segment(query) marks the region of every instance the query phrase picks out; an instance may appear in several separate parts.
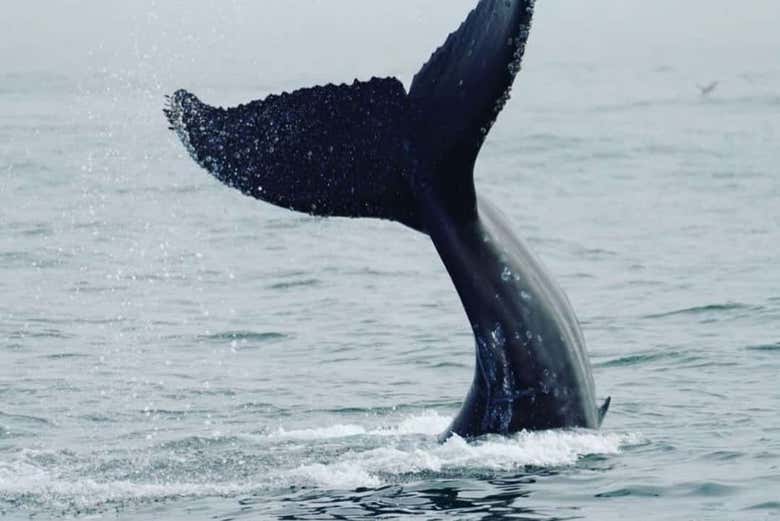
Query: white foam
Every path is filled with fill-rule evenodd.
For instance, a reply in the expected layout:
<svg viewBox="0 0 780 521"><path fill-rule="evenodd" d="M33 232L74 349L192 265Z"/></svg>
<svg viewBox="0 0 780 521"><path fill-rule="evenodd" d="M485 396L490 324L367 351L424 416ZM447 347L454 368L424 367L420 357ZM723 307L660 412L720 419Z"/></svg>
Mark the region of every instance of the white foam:
<svg viewBox="0 0 780 521"><path fill-rule="evenodd" d="M288 472L286 476L290 483L299 486L304 486L338 490L351 490L363 487L374 488L382 486L384 481L362 469L348 462L342 463L305 465Z"/></svg>
<svg viewBox="0 0 780 521"><path fill-rule="evenodd" d="M414 434L436 436L445 430L451 421L449 417L443 416L435 411L427 411L421 414L407 417L397 424L371 428L354 424L340 424L324 427L306 429L288 430L282 427L264 436L264 438L307 441L320 439L324 440L350 437L363 435L368 436L393 436L416 435Z"/></svg>
<svg viewBox="0 0 780 521"><path fill-rule="evenodd" d="M72 478L56 476L45 469L20 461L9 463L0 463L0 497L15 497L24 496L54 509L97 510L104 508L106 504L131 500L141 502L186 497L227 497L248 493L258 488L257 485L233 483L138 483L127 481L111 481L101 482L87 478Z"/></svg>
<svg viewBox="0 0 780 521"><path fill-rule="evenodd" d="M130 502L146 502L187 497L234 497L269 488L294 486L338 490L353 490L357 488L375 488L423 473L463 473L518 470L527 466L560 467L574 465L585 455L617 455L626 446L642 443L638 435L589 431L552 431L517 434L511 437L490 437L471 444L455 435L442 445L436 441L436 436L446 428L450 419L432 411L408 417L393 425L374 427L349 424L299 430L279 430L262 438L303 440L282 449L288 464L261 472L244 482L230 480L202 483L193 475L169 476L170 480L143 482L102 479L96 475L72 475L76 469L68 465L53 468L39 463L42 457L46 461L56 460L61 454L28 450L20 452L12 460L0 461L0 498L26 497L25 504L34 510L41 508L59 510L99 511L112 504ZM312 440L328 440L362 436L359 441L349 440L337 444L342 449L321 451L314 457L309 450Z"/></svg>
<svg viewBox="0 0 780 521"><path fill-rule="evenodd" d="M367 434L367 429L363 426L348 424L338 425L318 428L291 430L287 430L280 426L275 432L266 435L267 438L299 440L308 440L329 439L344 438L359 435Z"/></svg>
<svg viewBox="0 0 780 521"><path fill-rule="evenodd" d="M495 470L511 470L527 466L554 467L573 465L582 457L588 455L615 455L620 453L621 447L634 442L634 437L629 435L592 432L586 431L549 431L545 432L521 433L509 438L492 438L477 444L470 444L458 437L454 437L435 451L436 457L441 459L442 468L477 468Z"/></svg>
<svg viewBox="0 0 780 521"><path fill-rule="evenodd" d="M421 414L410 416L404 419L399 423L395 425L384 427L370 431L371 435L386 436L421 435L439 436L449 425L452 419L447 416L443 416L435 411L427 411Z"/></svg>
<svg viewBox="0 0 780 521"><path fill-rule="evenodd" d="M289 475L292 479L301 479L303 485L315 484L324 488L340 489L349 484L349 488L378 486L401 475L419 473L467 470L488 471L505 471L521 469L527 466L548 467L558 467L574 465L581 458L588 455L615 455L620 453L622 447L638 443L640 439L637 435L583 431L550 431L533 433L521 433L509 438L494 437L477 443L469 443L455 435L443 444L430 443L426 445L406 446L397 444L360 452L349 452L330 464L306 465L293 470Z"/></svg>

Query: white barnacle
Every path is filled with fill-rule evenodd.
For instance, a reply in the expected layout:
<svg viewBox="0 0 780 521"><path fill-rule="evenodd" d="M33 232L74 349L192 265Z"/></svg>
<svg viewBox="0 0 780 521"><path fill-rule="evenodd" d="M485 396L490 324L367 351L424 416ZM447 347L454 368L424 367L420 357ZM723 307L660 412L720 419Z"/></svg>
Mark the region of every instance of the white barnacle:
<svg viewBox="0 0 780 521"><path fill-rule="evenodd" d="M505 282L509 282L512 278L513 274L509 267L505 266L501 274L501 279Z"/></svg>
<svg viewBox="0 0 780 521"><path fill-rule="evenodd" d="M491 332L491 339L494 346L495 347L499 348L504 346L506 341L502 326L500 324L496 324L495 328Z"/></svg>

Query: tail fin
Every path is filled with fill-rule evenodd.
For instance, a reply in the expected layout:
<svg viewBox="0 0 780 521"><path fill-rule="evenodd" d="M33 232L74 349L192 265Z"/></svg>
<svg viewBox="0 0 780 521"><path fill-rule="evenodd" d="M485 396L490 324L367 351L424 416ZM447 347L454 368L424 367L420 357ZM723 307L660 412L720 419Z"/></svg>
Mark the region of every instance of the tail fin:
<svg viewBox="0 0 780 521"><path fill-rule="evenodd" d="M309 88L228 109L207 106L191 93L180 90L170 98L164 111L171 125L196 161L221 181L247 195L290 209L321 216L372 217L396 220L416 229L422 229L409 179L413 165L408 144L408 100L402 84L397 79L373 79L367 83Z"/></svg>
<svg viewBox="0 0 780 521"><path fill-rule="evenodd" d="M455 216L472 214L477 209L472 167L485 138L506 101L523 56L531 22L534 0L481 0L462 25L416 74L408 97L397 79L373 79L369 82L305 89L228 109L209 107L184 90L174 94L164 112L195 160L223 182L253 197L290 209L323 216L370 217L393 219L419 230L425 229L416 202L420 191L431 187Z"/></svg>

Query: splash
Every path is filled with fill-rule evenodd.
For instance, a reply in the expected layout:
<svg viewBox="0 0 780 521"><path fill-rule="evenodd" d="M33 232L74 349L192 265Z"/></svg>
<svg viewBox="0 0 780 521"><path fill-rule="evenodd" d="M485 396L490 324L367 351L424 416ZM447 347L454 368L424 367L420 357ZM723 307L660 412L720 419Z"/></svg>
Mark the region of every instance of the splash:
<svg viewBox="0 0 780 521"><path fill-rule="evenodd" d="M383 426L372 428L354 424L346 424L306 429L288 430L281 427L264 437L270 439L301 440L322 440L344 438L355 436L389 436L422 435L436 436L445 430L451 421L450 417L442 415L435 411L427 411L418 415L408 416L395 425Z"/></svg>
<svg viewBox="0 0 780 521"><path fill-rule="evenodd" d="M176 482L164 483L139 483L125 480L113 481L101 481L95 477L69 477L59 469L52 471L26 461L22 458L8 463L0 463L0 506L5 500L11 504L23 502L26 510L35 511L42 509L69 512L95 512L104 510L109 506L116 506L128 503L140 503L179 499L187 497L225 497L248 493L258 486L253 484Z"/></svg>
<svg viewBox="0 0 780 521"><path fill-rule="evenodd" d="M523 471L529 468L552 468L572 466L587 455L618 455L625 447L642 442L638 435L587 431L524 432L511 437L489 436L473 443L454 436L441 445L436 436L449 425L450 418L433 410L400 418L386 419L384 425L362 425L355 423L290 430L282 428L264 435L243 435L227 437L230 443L201 444L194 465L187 465L182 458L182 447L190 443L190 438L149 447L128 461L126 452L75 454L71 452L24 450L0 459L0 508L21 505L29 512L94 513L163 501L177 501L187 498L233 498L292 488L338 491L379 488L386 485L413 482L436 475L467 476ZM121 478L109 470L118 466L123 468Z"/></svg>
<svg viewBox="0 0 780 521"><path fill-rule="evenodd" d="M490 437L473 444L455 435L442 445L434 442L422 444L394 443L360 452L351 451L330 462L313 465L303 465L287 473L287 478L301 485L332 489L355 488L362 487L371 488L392 483L411 475L425 473L460 473L516 471L531 467L551 468L575 465L581 458L591 455L619 455L624 447L641 443L641 438L635 434L602 433L587 431L550 431L531 433L520 433L512 437Z"/></svg>

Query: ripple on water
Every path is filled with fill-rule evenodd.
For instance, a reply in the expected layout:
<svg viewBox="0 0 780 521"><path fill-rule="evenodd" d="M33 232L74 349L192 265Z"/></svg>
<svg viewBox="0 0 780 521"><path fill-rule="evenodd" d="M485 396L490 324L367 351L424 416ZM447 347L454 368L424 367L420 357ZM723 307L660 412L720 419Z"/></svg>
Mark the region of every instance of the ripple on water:
<svg viewBox="0 0 780 521"><path fill-rule="evenodd" d="M291 280L278 282L272 284L268 286L268 289L277 290L284 290L296 288L305 288L317 286L321 284L320 280L316 278L305 278L307 279Z"/></svg>
<svg viewBox="0 0 780 521"><path fill-rule="evenodd" d="M761 510L780 511L780 501L770 501L750 506L745 510Z"/></svg>
<svg viewBox="0 0 780 521"><path fill-rule="evenodd" d="M763 310L763 306L757 306L734 302L734 303L717 304L698 306L671 311L645 315L641 318L648 319L659 319L676 317L681 316L728 316L736 311L755 312Z"/></svg>
<svg viewBox="0 0 780 521"><path fill-rule="evenodd" d="M10 414L0 411L0 420L15 424L38 426L50 426L54 424L45 418L35 416L14 414Z"/></svg>
<svg viewBox="0 0 780 521"><path fill-rule="evenodd" d="M635 354L622 357L593 365L593 367L604 368L627 367L637 365L643 365L665 360L675 360L683 358L684 354L676 351L657 352L640 354Z"/></svg>
<svg viewBox="0 0 780 521"><path fill-rule="evenodd" d="M768 352L780 352L780 342L772 344L762 344L749 346L744 349L751 351Z"/></svg>
<svg viewBox="0 0 780 521"><path fill-rule="evenodd" d="M63 353L56 353L44 355L41 355L41 358L52 360L63 360L65 361L75 359L79 359L90 358L90 355L79 353L70 353L67 352Z"/></svg>
<svg viewBox="0 0 780 521"><path fill-rule="evenodd" d="M242 331L225 331L221 332L199 336L198 339L206 342L223 343L226 341L232 342L263 343L278 341L288 338L288 335L281 333L272 331L268 332Z"/></svg>
<svg viewBox="0 0 780 521"><path fill-rule="evenodd" d="M745 457L748 455L744 452L738 451L722 450L711 452L712 453L703 454L701 457L702 460L717 461L732 461L740 459Z"/></svg>
<svg viewBox="0 0 780 521"><path fill-rule="evenodd" d="M604 499L626 497L630 496L647 498L652 497L660 497L664 495L664 488L655 486L643 485L634 485L632 486L622 487L599 493L594 497Z"/></svg>
<svg viewBox="0 0 780 521"><path fill-rule="evenodd" d="M733 495L737 493L741 487L710 481L702 482L685 483L677 485L678 492L686 494L690 496L707 497L723 497Z"/></svg>

